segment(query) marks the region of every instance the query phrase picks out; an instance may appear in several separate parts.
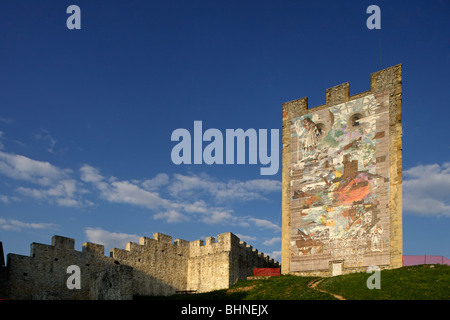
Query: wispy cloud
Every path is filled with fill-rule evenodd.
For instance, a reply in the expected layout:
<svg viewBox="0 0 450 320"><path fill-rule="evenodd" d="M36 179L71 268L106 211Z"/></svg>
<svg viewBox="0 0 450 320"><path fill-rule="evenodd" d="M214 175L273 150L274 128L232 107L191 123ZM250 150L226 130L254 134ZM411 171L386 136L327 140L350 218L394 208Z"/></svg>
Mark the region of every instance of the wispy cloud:
<svg viewBox="0 0 450 320"><path fill-rule="evenodd" d="M139 236L134 234L129 234L117 232L112 232L104 230L101 228L97 228L89 227L84 229L88 241L93 243L100 244L104 245L106 249L116 248L123 249L127 242L132 242L139 243Z"/></svg>
<svg viewBox="0 0 450 320"><path fill-rule="evenodd" d="M208 224L225 224L246 227L254 226L258 228L279 231L279 226L269 221L255 218L241 211L238 215L234 210L234 204L254 200L265 201L268 194L281 191L281 182L277 180L263 179L256 179L245 181L234 180L222 181L205 174L195 175L188 175L159 173L155 177L148 179L120 180L113 176L108 177L101 174L99 169L87 164L82 165L77 174L72 170L60 168L48 162L36 160L20 155L0 151L0 173L12 179L25 182L20 186L15 188L16 194L66 207L78 207L94 205L95 197L111 203L121 203L146 208L155 220L160 220L170 223L178 223L186 221L196 221ZM5 203L19 199L2 196L0 200ZM87 193L91 200L87 200Z"/></svg>
<svg viewBox="0 0 450 320"><path fill-rule="evenodd" d="M281 259L281 251L274 251L272 253L268 253L270 254L268 255L276 261L279 261L280 263Z"/></svg>
<svg viewBox="0 0 450 320"><path fill-rule="evenodd" d="M271 229L275 231L281 231L281 227L272 222L268 220L255 218L249 218L249 221L253 223L255 225L259 227L267 229Z"/></svg>
<svg viewBox="0 0 450 320"><path fill-rule="evenodd" d="M150 191L154 191L160 188L160 187L168 184L170 179L168 175L164 173L159 173L153 178L144 180L141 184L145 189Z"/></svg>
<svg viewBox="0 0 450 320"><path fill-rule="evenodd" d="M55 152L54 151L54 148L57 142L55 138L53 138L49 131L43 128L41 128L37 134L36 132L35 138L39 140L41 140L47 143L48 145L47 151L51 153Z"/></svg>
<svg viewBox="0 0 450 320"><path fill-rule="evenodd" d="M144 189L137 184L130 181L122 180L124 181L119 181L114 177L106 178L101 175L98 169L86 164L80 168L80 176L81 180L87 183L91 183L100 193L101 197L109 202L124 203L141 206L151 209L173 209L171 202L165 199L161 198L157 192L151 192Z"/></svg>
<svg viewBox="0 0 450 320"><path fill-rule="evenodd" d="M169 223L175 223L182 222L190 219L189 218L188 216L180 213L179 211L175 210L169 210L167 211L166 211L154 214L153 217L156 220L163 220Z"/></svg>
<svg viewBox="0 0 450 320"><path fill-rule="evenodd" d="M0 173L14 179L23 180L44 186L48 186L61 179L67 178L70 170L64 170L52 165L48 162L34 160L24 156L0 151Z"/></svg>
<svg viewBox="0 0 450 320"><path fill-rule="evenodd" d="M81 199L82 195L85 191L81 186L80 182L71 178L71 170L67 169L62 169L47 162L35 160L24 156L0 151L0 173L10 178L31 184L34 186L20 186L15 190L18 194L40 200L48 201L61 206L81 206L90 203ZM18 200L17 196L8 198L0 197L3 202L10 200Z"/></svg>
<svg viewBox="0 0 450 320"><path fill-rule="evenodd" d="M0 150L4 149L5 148L3 142L2 143L3 135L4 134L1 130L0 133Z"/></svg>
<svg viewBox="0 0 450 320"><path fill-rule="evenodd" d="M9 118L7 118L0 116L0 121L1 123L10 124L14 122L14 120Z"/></svg>
<svg viewBox="0 0 450 320"><path fill-rule="evenodd" d="M0 202L7 204L14 202L20 201L20 199L18 197L14 196L0 195Z"/></svg>
<svg viewBox="0 0 450 320"><path fill-rule="evenodd" d="M281 237L275 237L264 241L263 244L264 245L271 246L277 243L281 242Z"/></svg>
<svg viewBox="0 0 450 320"><path fill-rule="evenodd" d="M450 217L450 161L441 165L437 164L423 165L416 166L404 171L403 192L403 211L420 215L435 216L443 216Z"/></svg>
<svg viewBox="0 0 450 320"><path fill-rule="evenodd" d="M207 175L189 175L174 174L174 182L170 185L168 189L172 196L178 196L187 197L204 194L214 198L218 202L223 203L229 201L247 201L261 199L259 200L265 199L264 194L276 191L281 191L281 182L277 180L265 179L258 179L246 181L231 180L227 182L219 181Z"/></svg>
<svg viewBox="0 0 450 320"><path fill-rule="evenodd" d="M17 231L21 231L24 229L52 229L50 230L58 229L60 226L56 224L52 223L37 223L33 222L33 223L24 222L14 219L5 219L0 217L0 229L6 230Z"/></svg>
<svg viewBox="0 0 450 320"><path fill-rule="evenodd" d="M166 174L160 173L153 178L141 181L137 180L119 180L114 177L104 177L97 168L85 164L80 169L80 180L92 185L97 191L102 199L110 202L123 203L144 207L154 212L153 218L171 223L177 223L189 220L199 221L208 224L223 224L236 225L245 227L254 226L265 229L280 230L279 226L267 220L253 218L247 215L237 215L231 207L225 205L222 200L247 201L264 198L261 194L278 191L280 187L280 181L266 179L245 181L239 181L235 180L227 182L218 181L207 175L188 175L174 174L172 179ZM169 197L162 197L164 193Z"/></svg>
<svg viewBox="0 0 450 320"><path fill-rule="evenodd" d="M257 237L251 236L240 234L236 234L237 237L242 241L248 242L249 241L253 241L257 240Z"/></svg>
<svg viewBox="0 0 450 320"><path fill-rule="evenodd" d="M46 188L36 188L18 187L16 191L25 196L31 197L40 200L44 200L55 203L58 205L68 207L78 207L91 204L89 203L91 202L82 200L82 196L79 194L84 192L81 187L80 183L77 180L68 179L56 181L54 185L50 187Z"/></svg>

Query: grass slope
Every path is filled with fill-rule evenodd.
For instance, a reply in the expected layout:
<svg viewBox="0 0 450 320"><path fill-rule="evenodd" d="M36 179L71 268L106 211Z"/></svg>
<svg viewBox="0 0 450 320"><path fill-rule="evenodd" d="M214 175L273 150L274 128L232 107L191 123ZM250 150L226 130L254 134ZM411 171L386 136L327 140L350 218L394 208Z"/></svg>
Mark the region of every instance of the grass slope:
<svg viewBox="0 0 450 320"><path fill-rule="evenodd" d="M377 300L381 299L396 300L450 300L450 266L442 265L421 265L390 270L383 270L380 275L381 283L381 289L368 289L366 283L371 274L365 273L357 273L327 278L313 277L305 277L286 275L261 279L255 279L240 281L229 289L220 290L204 293L185 295L175 295L167 297L137 297L137 299L204 300L333 300L337 299L330 293L339 295L348 300ZM312 288L310 284L323 280L317 285L317 289Z"/></svg>
<svg viewBox="0 0 450 320"><path fill-rule="evenodd" d="M366 284L368 277L372 274L364 273L358 273L329 278L321 282L318 287L326 291L338 294L350 300L378 300L382 299L387 300L450 300L450 266L444 265L421 265L389 270L383 270L380 274L380 289L368 289Z"/></svg>
<svg viewBox="0 0 450 320"><path fill-rule="evenodd" d="M330 295L308 287L309 281L316 281L322 279L315 277L300 277L288 275L283 276L266 278L262 279L255 279L238 281L237 283L228 289L218 290L204 293L190 294L186 295L180 294L164 297L136 297L136 299L179 300L324 300L335 299Z"/></svg>

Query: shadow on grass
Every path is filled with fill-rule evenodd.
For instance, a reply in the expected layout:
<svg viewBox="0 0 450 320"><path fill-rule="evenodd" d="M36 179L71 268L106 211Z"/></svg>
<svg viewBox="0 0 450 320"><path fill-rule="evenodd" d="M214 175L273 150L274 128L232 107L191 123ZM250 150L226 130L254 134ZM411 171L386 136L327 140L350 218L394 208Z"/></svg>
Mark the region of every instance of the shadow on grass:
<svg viewBox="0 0 450 320"><path fill-rule="evenodd" d="M421 265L389 270L384 270L380 272L381 289L368 289L366 283L371 273L358 273L326 278L318 284L318 288L330 293L339 295L349 300L450 300L450 266L442 265ZM203 293L185 295L181 294L169 296L135 297L136 300L335 300L336 298L330 294L316 290L307 286L310 282L322 279L318 277L304 277L288 275L284 275L277 277L240 281L228 289L219 290Z"/></svg>
<svg viewBox="0 0 450 320"><path fill-rule="evenodd" d="M333 296L308 287L309 282L320 279L315 277L302 277L287 275L276 277L272 277L264 279L250 280L240 281L228 289L218 290L204 293L190 294L179 294L170 296L138 297L133 297L137 300L335 300Z"/></svg>

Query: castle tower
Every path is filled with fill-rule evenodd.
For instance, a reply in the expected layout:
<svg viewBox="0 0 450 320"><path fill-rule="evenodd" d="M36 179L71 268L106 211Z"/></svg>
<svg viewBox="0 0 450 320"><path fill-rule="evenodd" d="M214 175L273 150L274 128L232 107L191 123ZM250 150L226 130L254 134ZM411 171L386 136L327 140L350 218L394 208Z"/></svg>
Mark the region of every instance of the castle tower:
<svg viewBox="0 0 450 320"><path fill-rule="evenodd" d="M371 87L369 91L350 96L348 82L326 90L326 104L308 109L307 97L283 104L282 238L282 274L321 275L327 276L366 270L368 266L375 265L381 269L402 267L402 126L401 122L402 66L397 65L371 74Z"/></svg>

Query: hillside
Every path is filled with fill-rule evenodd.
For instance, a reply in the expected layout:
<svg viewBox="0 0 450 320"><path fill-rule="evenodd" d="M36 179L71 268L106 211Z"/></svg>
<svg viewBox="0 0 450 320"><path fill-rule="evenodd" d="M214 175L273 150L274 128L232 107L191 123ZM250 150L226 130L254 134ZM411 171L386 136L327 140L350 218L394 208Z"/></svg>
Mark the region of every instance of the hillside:
<svg viewBox="0 0 450 320"><path fill-rule="evenodd" d="M213 300L332 300L336 299L361 300L450 300L450 266L444 265L421 265L381 271L381 288L369 290L365 284L370 274L366 273L358 273L327 278L313 277L303 277L286 275L278 277L260 278L240 281L229 289L213 291L208 293L184 295L176 295L168 297L138 297L142 299Z"/></svg>

